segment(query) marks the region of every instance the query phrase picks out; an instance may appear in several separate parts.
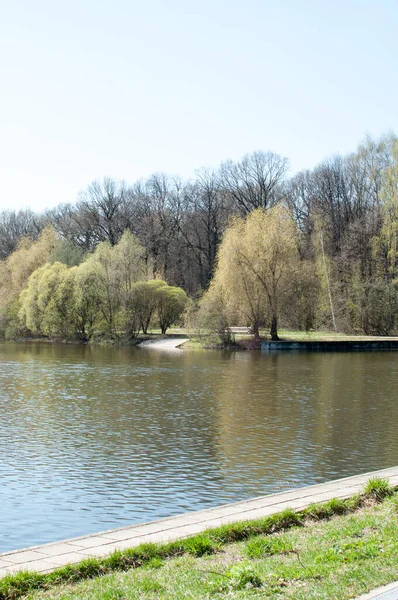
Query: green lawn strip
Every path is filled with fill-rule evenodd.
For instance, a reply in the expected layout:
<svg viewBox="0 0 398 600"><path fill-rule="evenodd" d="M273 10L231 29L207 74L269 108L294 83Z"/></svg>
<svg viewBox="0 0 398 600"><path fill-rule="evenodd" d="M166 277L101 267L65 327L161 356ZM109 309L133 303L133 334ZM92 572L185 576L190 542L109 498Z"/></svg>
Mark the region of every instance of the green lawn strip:
<svg viewBox="0 0 398 600"><path fill-rule="evenodd" d="M307 332L303 331L294 331L281 329L279 332L279 336L282 340L305 341L382 341L386 339L382 336L370 336L358 334L348 334L329 331L311 331Z"/></svg>
<svg viewBox="0 0 398 600"><path fill-rule="evenodd" d="M79 592L80 588L74 585L71 592L53 586L76 584L82 580L92 580L83 584L95 590L110 578L119 581L121 571L131 579L131 573L149 569L153 573L157 573L157 567L166 564L158 571L167 573L163 569L178 569L171 578L176 578L178 573L193 585L192 578L200 580L203 589L208 587L209 574L220 582L210 584L220 587L220 593L224 593L226 587L237 579L251 585L250 564L237 565L237 572L230 571L219 572L212 569L206 574L196 573L196 561L201 557L209 557L213 561L222 563L225 556L234 551L234 546L244 543L248 545L244 553L248 560L256 561L256 553L250 555L250 545L254 544L255 536L265 536L282 532L287 533L292 527L295 532L305 531L310 523L320 523L337 515L355 515L355 511L361 510L368 502L377 503L381 502L387 497L392 496L389 506L396 508L398 495L385 481L377 479L369 482L366 487L366 492L346 500L332 500L323 504L313 505L301 511L295 512L289 509L277 514L257 520L233 523L209 530L191 537L166 544L143 544L135 548L116 552L106 558L88 559L74 565L70 565L45 574L26 572L8 576L0 580L0 600L12 600L26 596L34 598L107 598L111 599L124 598L117 590L110 590L104 595L98 595L98 591ZM318 566L316 571L304 563L304 557L295 546L274 548L275 552L263 551L268 556L281 555L294 562L294 572L300 572L300 577L318 577L322 565ZM164 585L155 578L153 585L149 583L148 576L141 573L137 579L147 581L148 588ZM253 574L253 579L263 588L265 584L262 575ZM166 598L199 597L193 587L193 596L172 595ZM159 597L159 591L148 589L149 598ZM136 596L129 592L128 598L145 598L141 589L140 595ZM178 564L188 566L179 571ZM46 590L38 595L33 593L37 590ZM146 567L136 571L136 567ZM396 518L393 524L396 531ZM390 547L397 549L394 544Z"/></svg>
<svg viewBox="0 0 398 600"><path fill-rule="evenodd" d="M325 342L348 341L386 341L386 338L382 336L372 336L348 334L326 331L312 331L308 332L302 331L294 331L281 329L279 332L280 341L314 342L321 341ZM232 342L226 345L217 334L206 332L201 335L197 335L190 333L186 333L190 340L181 347L188 349L224 348L224 347L240 349L250 348L253 343L253 335L236 333L232 334ZM260 336L263 341L270 341L270 336L268 330L260 330Z"/></svg>

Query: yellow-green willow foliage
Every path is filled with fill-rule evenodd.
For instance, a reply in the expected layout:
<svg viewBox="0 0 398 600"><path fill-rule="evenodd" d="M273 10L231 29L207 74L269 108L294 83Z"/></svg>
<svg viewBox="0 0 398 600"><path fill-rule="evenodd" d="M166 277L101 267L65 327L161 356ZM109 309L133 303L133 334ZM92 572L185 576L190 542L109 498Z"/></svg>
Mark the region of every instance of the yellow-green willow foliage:
<svg viewBox="0 0 398 600"><path fill-rule="evenodd" d="M114 333L118 327L123 326L125 310L132 286L137 281L146 279L147 267L145 260L145 252L135 236L128 231L126 231L117 245L112 247L108 242L103 242L98 245L95 251L87 261L92 273L95 283L98 305L103 318L104 330Z"/></svg>
<svg viewBox="0 0 398 600"><path fill-rule="evenodd" d="M29 278L32 273L47 262L55 244L55 235L52 227L46 227L35 242L29 238L23 238L20 242L17 249L4 261L0 262L0 305L5 306L18 297L20 293L26 286Z"/></svg>
<svg viewBox="0 0 398 600"><path fill-rule="evenodd" d="M47 227L41 233L36 242L27 237L21 240L16 250L3 261L0 261L0 335L7 337L14 337L23 334L20 328L18 313L20 307L19 302L19 296L21 292L27 285L30 275L38 268L45 264L48 260L54 246L55 240L55 236L52 227Z"/></svg>
<svg viewBox="0 0 398 600"><path fill-rule="evenodd" d="M146 266L144 249L130 232L125 232L118 245L112 247L107 243L101 243L89 258L78 266L70 267L60 262L47 263L33 271L19 297L18 314L20 325L32 333L53 337L88 339L96 332L114 333L117 326L122 329L128 319L127 308L127 300L134 282L145 277Z"/></svg>
<svg viewBox="0 0 398 600"><path fill-rule="evenodd" d="M87 339L93 334L95 326L100 322L100 308L96 277L89 263L84 263L77 267L68 268L65 264L57 262L52 264L48 263L34 272L29 279L28 286L20 295L20 303L19 318L22 326L34 334L42 335L54 338L73 339Z"/></svg>
<svg viewBox="0 0 398 600"><path fill-rule="evenodd" d="M161 287L157 290L157 315L162 334L166 333L167 329L178 321L187 305L188 301L188 297L183 289L178 287L165 285Z"/></svg>
<svg viewBox="0 0 398 600"><path fill-rule="evenodd" d="M390 280L396 280L398 276L398 142L396 142L393 149L392 164L383 172L383 181L380 195L382 202L381 212L382 220L382 225L380 235L374 241L374 247L375 253L383 265L382 271L380 275Z"/></svg>
<svg viewBox="0 0 398 600"><path fill-rule="evenodd" d="M74 314L77 324L77 331L79 336L84 339L90 339L95 332L96 326L101 322L100 300L98 292L96 273L91 263L85 262L77 267L70 268L70 275L74 283L74 290L73 294L74 302Z"/></svg>
<svg viewBox="0 0 398 600"><path fill-rule="evenodd" d="M128 305L129 307L130 321L136 319L138 328L139 326L145 334L151 323L155 323L159 325L163 335L171 325L177 323L186 307L189 300L184 290L178 287L170 286L163 280L151 280L133 284Z"/></svg>
<svg viewBox="0 0 398 600"><path fill-rule="evenodd" d="M131 294L128 305L130 314L135 316L138 321L138 325L146 335L151 322L153 321L158 305L158 290L163 287L168 285L162 280L151 280L149 281L142 281L135 283L132 287Z"/></svg>
<svg viewBox="0 0 398 600"><path fill-rule="evenodd" d="M224 236L219 249L217 266L214 279L207 294L214 299L221 298L232 321L249 323L258 337L259 325L265 321L270 322L272 339L277 339L278 318L291 288L292 279L296 275L299 263L296 226L289 211L281 205L268 210L259 209L249 214L246 219L236 218L232 221ZM209 303L206 294L202 302L204 306Z"/></svg>
<svg viewBox="0 0 398 600"><path fill-rule="evenodd" d="M141 326L145 333L151 321L159 324L163 333L179 319L189 299L182 289L167 285L164 281L144 281L147 271L144 249L130 232L125 232L118 244L113 247L106 242L99 244L93 254L84 262L77 266L69 267L61 262L47 263L34 271L30 276L26 287L20 294L18 315L21 326L32 333L54 338L73 339L89 339L95 334L110 334L130 339L135 338Z"/></svg>
<svg viewBox="0 0 398 600"><path fill-rule="evenodd" d="M19 313L20 318L28 330L36 334L43 334L47 336L68 336L74 333L73 312L73 304L74 282L69 276L70 269L64 264L57 262L53 264L48 263L34 272L29 279L28 287L21 293L20 300L21 307Z"/></svg>

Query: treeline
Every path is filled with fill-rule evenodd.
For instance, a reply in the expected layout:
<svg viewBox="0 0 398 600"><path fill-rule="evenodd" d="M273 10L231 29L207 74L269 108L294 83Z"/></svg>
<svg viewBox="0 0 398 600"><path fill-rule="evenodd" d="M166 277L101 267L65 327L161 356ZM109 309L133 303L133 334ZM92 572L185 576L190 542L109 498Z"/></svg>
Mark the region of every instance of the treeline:
<svg viewBox="0 0 398 600"><path fill-rule="evenodd" d="M140 330L146 333L150 325L159 326L163 333L180 318L188 303L188 297L181 288L170 286L162 280L148 280L149 271L144 249L133 234L126 230L116 245L111 246L109 242L100 242L93 253L82 256L70 243L57 239L52 228L47 226L39 235L36 241L24 238L17 248L1 265L0 302L2 306L0 328L5 338L25 337L33 334L61 339L88 340L96 336L103 336L131 341L136 338ZM78 264L72 267L66 263L73 257ZM62 255L68 259L62 262Z"/></svg>
<svg viewBox="0 0 398 600"><path fill-rule="evenodd" d="M390 134L378 139L367 138L351 155L333 157L308 170L288 178L288 160L271 152L255 152L236 162L226 160L217 170L200 170L194 180L188 181L162 174L154 174L146 180L130 185L107 178L94 182L80 194L76 203L61 205L42 214L29 211L7 211L0 214L0 270L12 279L11 283L0 283L0 303L3 321L11 331L22 318L29 329L33 322L17 305L25 296L21 294L35 265L35 252L23 251L30 245L42 245L51 226L53 233L52 248L45 260L38 261L36 267L59 263L75 273L85 270L105 247L111 252L124 240L125 232L130 232L140 248L139 262L146 271L141 280L166 280L170 287L181 288L196 301L209 289L209 285L222 262L222 240L228 239L226 232L254 213L281 207L293 218L298 277L289 275L284 286L280 286L276 312L271 309L269 297L255 320L244 307L216 312L224 315L226 324L250 324L256 330L264 324L271 327L273 319L299 329L327 327L347 331L388 334L396 327L397 301L397 238L398 219L397 196L397 138ZM114 325L101 309L102 324L113 330L128 327L119 314ZM20 260L26 261L25 276L10 277L13 265ZM118 311L128 311L123 284L118 285ZM230 297L237 294L242 298L245 291L237 289L230 280ZM225 260L232 272L239 271L238 261ZM190 319L194 322L195 310L190 307ZM266 243L263 235L258 243Z"/></svg>
<svg viewBox="0 0 398 600"><path fill-rule="evenodd" d="M36 239L42 229L51 224L60 239L67 240L84 252L93 252L99 242L106 241L113 245L117 244L125 230L132 231L145 249L147 258L151 265L153 277L160 277L172 284L184 288L191 296L207 287L212 275L218 247L231 215L247 213L256 208L272 206L282 198L288 167L288 160L270 152L256 152L246 156L239 162L226 161L215 171L201 170L193 181L187 181L164 174L154 174L146 180L130 185L107 178L92 183L79 196L76 203L60 205L42 214L36 214L28 210L16 212L7 211L0 214L0 259L4 259L15 250L21 237L26 236Z"/></svg>

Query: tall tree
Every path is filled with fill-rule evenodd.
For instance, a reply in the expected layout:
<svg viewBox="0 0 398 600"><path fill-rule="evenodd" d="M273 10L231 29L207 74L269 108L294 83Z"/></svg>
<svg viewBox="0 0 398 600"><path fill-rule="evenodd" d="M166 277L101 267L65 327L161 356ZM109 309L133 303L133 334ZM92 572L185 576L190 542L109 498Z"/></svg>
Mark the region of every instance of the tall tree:
<svg viewBox="0 0 398 600"><path fill-rule="evenodd" d="M29 209L16 211L14 210L8 210L0 212L0 260L4 259L14 251L23 237L28 237L33 240L37 239L45 224L45 219L40 215L36 214Z"/></svg>
<svg viewBox="0 0 398 600"><path fill-rule="evenodd" d="M112 247L109 242L101 242L87 261L95 276L96 282L96 291L99 302L99 306L108 331L114 333L121 310L124 310L133 286L135 282L146 278L146 266L144 256L144 250L136 238L129 232L125 232L117 245Z"/></svg>
<svg viewBox="0 0 398 600"><path fill-rule="evenodd" d="M269 208L278 203L284 195L282 184L287 174L289 164L288 159L271 152L258 151L245 155L240 162L227 161L222 164L219 171L220 186L226 194L232 197L238 209L243 215L259 208Z"/></svg>
<svg viewBox="0 0 398 600"><path fill-rule="evenodd" d="M157 297L157 314L162 334L165 334L168 328L172 325L176 323L181 316L188 302L188 298L184 290L178 287L165 285L166 286L159 287L156 293Z"/></svg>
<svg viewBox="0 0 398 600"><path fill-rule="evenodd" d="M224 300L231 312L239 313L251 322L255 337L259 336L259 326L262 321L268 320L270 324L270 333L273 340L278 340L278 319L298 266L298 250L296 226L290 213L285 207L278 205L267 211L259 209L249 214L246 219L236 218L226 231L220 247L214 284L221 289Z"/></svg>
<svg viewBox="0 0 398 600"><path fill-rule="evenodd" d="M58 261L53 264L46 264L38 269L30 276L27 288L21 294L20 302L21 306L19 313L20 318L25 326L33 333L40 333L50 337L60 335L64 337L69 337L75 333L75 324L73 298L73 288L67 285L69 268Z"/></svg>
<svg viewBox="0 0 398 600"><path fill-rule="evenodd" d="M383 270L382 276L387 280L397 280L398 274L398 142L396 142L393 151L393 162L384 172L380 195L382 202L381 212L382 224L379 236L374 241L377 255L382 258Z"/></svg>
<svg viewBox="0 0 398 600"><path fill-rule="evenodd" d="M149 281L145 281L137 282L133 285L128 305L129 309L130 318L135 317L138 319L139 325L142 329L143 333L147 334L151 322L158 308L158 295L157 293L159 289L167 286L166 282L159 280L151 280Z"/></svg>
<svg viewBox="0 0 398 600"><path fill-rule="evenodd" d="M121 210L123 204L125 193L125 186L123 182L118 182L106 176L102 181L95 181L90 184L86 190L80 193L77 206L81 221L85 228L89 229L97 242L106 241L112 246L117 243L126 227Z"/></svg>
<svg viewBox="0 0 398 600"><path fill-rule="evenodd" d="M181 217L179 221L179 228L182 240L181 241L185 255L192 256L194 264L191 268L185 267L190 270L194 268L197 274L197 282L203 290L207 287L212 276L217 254L218 247L229 217L232 212L231 204L220 189L216 173L208 170L203 169L198 172L195 180L192 185L185 187L182 199L184 203L181 210ZM195 293L195 290L187 283L186 287Z"/></svg>
<svg viewBox="0 0 398 600"><path fill-rule="evenodd" d="M46 227L40 234L36 241L26 237L21 239L16 250L4 261L0 263L0 305L5 306L10 302L18 298L19 294L27 285L30 275L38 268L47 262L55 244L55 237L52 227Z"/></svg>

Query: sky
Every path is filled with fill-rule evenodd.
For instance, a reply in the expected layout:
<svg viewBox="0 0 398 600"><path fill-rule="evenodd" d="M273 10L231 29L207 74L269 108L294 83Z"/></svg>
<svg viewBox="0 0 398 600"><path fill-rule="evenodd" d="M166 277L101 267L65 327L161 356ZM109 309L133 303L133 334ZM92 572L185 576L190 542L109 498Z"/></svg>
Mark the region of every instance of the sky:
<svg viewBox="0 0 398 600"><path fill-rule="evenodd" d="M201 167L217 167L223 159L239 160L246 152L269 149L290 159L291 173L313 166L331 154L352 152L367 133L376 136L391 131L398 132L398 37L398 1L392 0L203 0L196 2L187 0L0 0L0 209L29 208L40 211L65 202L75 202L78 192L95 179L107 176L131 182L160 171L189 178Z"/></svg>

